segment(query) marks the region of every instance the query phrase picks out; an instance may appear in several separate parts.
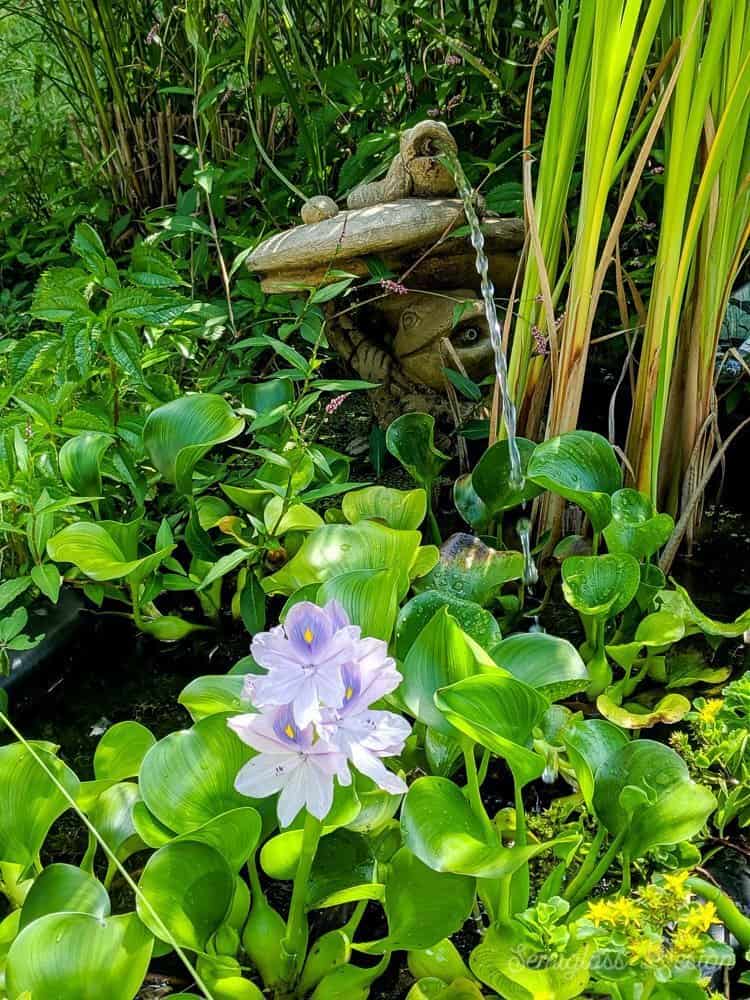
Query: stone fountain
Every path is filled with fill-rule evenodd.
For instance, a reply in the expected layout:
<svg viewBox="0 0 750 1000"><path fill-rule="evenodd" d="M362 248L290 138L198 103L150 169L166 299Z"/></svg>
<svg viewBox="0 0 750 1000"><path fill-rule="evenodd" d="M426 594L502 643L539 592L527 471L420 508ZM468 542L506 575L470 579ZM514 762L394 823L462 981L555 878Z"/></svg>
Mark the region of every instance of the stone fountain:
<svg viewBox="0 0 750 1000"><path fill-rule="evenodd" d="M264 240L247 259L250 270L259 275L265 292L288 292L318 286L340 279L341 272L372 278L371 259L377 257L394 279L356 290L355 295L325 304L327 340L359 377L380 384L372 396L378 419L384 426L405 410L425 410L441 418L449 413L444 367L462 369L477 381L493 371L493 353L479 288L473 248L464 230L465 216L453 176L438 157L443 151L457 152L455 141L445 124L426 120L403 132L399 150L383 180L360 185L349 194L346 211L325 195L312 198L302 207L303 224ZM523 221L482 213L482 225L492 281L500 297L511 288L524 238Z"/></svg>

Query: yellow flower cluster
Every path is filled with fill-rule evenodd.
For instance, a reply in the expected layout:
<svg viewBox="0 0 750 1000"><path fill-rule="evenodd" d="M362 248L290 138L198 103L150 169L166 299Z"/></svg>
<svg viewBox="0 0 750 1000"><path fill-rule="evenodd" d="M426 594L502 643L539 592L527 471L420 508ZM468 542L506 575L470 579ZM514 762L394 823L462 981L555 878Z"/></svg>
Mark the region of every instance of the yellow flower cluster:
<svg viewBox="0 0 750 1000"><path fill-rule="evenodd" d="M715 723L717 716L723 705L723 699L708 699L699 710L697 714L700 722L706 725L711 725Z"/></svg>
<svg viewBox="0 0 750 1000"><path fill-rule="evenodd" d="M686 961L697 961L703 947L705 935L718 918L714 904L695 901L686 884L689 870L660 875L658 881L640 888L634 897L625 896L594 900L588 903L587 917L598 929L622 935L630 964L661 965L671 966Z"/></svg>

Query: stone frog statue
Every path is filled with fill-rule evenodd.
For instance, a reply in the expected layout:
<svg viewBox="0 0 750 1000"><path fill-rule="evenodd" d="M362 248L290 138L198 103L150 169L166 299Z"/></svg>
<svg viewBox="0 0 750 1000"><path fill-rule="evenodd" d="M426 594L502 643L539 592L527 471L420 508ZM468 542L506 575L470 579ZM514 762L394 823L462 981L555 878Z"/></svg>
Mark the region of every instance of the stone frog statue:
<svg viewBox="0 0 750 1000"><path fill-rule="evenodd" d="M378 421L384 426L404 411L422 409L440 417L454 416L443 368L458 368L478 382L493 370L493 353L479 291L475 253L467 234L464 204L456 195L456 181L441 156L457 157L457 144L445 124L431 120L416 124L402 133L398 149L383 180L359 184L348 196L346 210L325 194L309 198L302 208L302 224L264 239L246 260L250 270L259 275L265 292L293 292L323 286L345 273L365 280L373 277L372 260L378 260L381 273L405 277L409 291L399 281L381 280L381 294L373 294L373 281L324 304L328 342L361 378L380 384L371 396ZM524 222L487 213L478 199L491 279L499 294L512 288L524 239ZM461 402L463 416L474 405ZM455 326L456 304L462 306Z"/></svg>
<svg viewBox="0 0 750 1000"><path fill-rule="evenodd" d="M456 359L469 376L479 382L493 368L493 351L482 301L474 290L459 288L445 294L411 292L404 296L391 296L353 313L330 316L327 326L328 341L361 378L380 384L373 394L373 402L379 419L384 425L406 410L427 410L439 418L449 416L444 367L456 368ZM453 323L456 304L462 305L461 319ZM445 341L449 341L452 351L446 347Z"/></svg>

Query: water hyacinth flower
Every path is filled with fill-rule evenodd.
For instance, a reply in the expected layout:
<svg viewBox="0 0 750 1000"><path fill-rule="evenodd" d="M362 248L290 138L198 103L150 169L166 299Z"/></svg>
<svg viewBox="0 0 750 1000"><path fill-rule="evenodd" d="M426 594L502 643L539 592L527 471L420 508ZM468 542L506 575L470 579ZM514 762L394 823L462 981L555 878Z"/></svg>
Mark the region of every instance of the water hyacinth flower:
<svg viewBox="0 0 750 1000"><path fill-rule="evenodd" d="M349 778L342 783L351 783L345 755L324 741L314 741L313 726L299 729L288 706L266 713L241 715L228 720L228 725L246 743L260 752L238 772L235 786L241 794L258 799L280 792L277 810L281 826L288 826L303 806L318 819L323 819L330 810L333 799L333 775Z"/></svg>
<svg viewBox="0 0 750 1000"><path fill-rule="evenodd" d="M252 640L251 653L256 662L268 671L265 676L252 678L246 691L256 708L290 704L296 725L302 729L319 720L321 705L340 705L344 696L344 686L341 676L341 667L356 657L355 645L360 638L360 629L350 625L343 608L335 601L331 601L323 609L309 602L301 602L290 609L284 624L256 635Z"/></svg>
<svg viewBox="0 0 750 1000"><path fill-rule="evenodd" d="M236 790L255 799L280 793L277 811L281 825L286 827L303 807L321 821L327 814L333 802L334 778L342 785L351 785L350 764L390 794L405 794L407 787L403 780L387 768L382 759L400 754L412 727L396 713L370 708L373 703L397 688L402 678L382 639L362 638L359 627L352 626L342 607L333 600L323 608L304 601L291 608L283 625L255 636L250 650L257 663L268 671L264 676L247 675L244 692L258 711L228 720L233 732L259 753L240 770L235 783Z"/></svg>

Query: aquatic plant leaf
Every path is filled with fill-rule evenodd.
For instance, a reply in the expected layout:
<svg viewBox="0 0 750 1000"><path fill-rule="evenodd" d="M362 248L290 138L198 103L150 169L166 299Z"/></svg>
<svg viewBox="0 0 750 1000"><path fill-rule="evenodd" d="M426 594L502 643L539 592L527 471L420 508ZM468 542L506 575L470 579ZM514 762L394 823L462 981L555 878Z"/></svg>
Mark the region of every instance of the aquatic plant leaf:
<svg viewBox="0 0 750 1000"><path fill-rule="evenodd" d="M514 550L495 550L476 537L465 533L457 533L450 536L440 547L440 557L436 566L425 576L419 580L415 590L435 590L485 606L493 600L502 586L509 581L521 579L524 568L523 554Z"/></svg>
<svg viewBox="0 0 750 1000"><path fill-rule="evenodd" d="M318 513L303 503L293 503L284 510L284 500L278 496L271 496L265 506L263 512L264 523L268 533L280 537L291 531L311 531L323 525L324 521Z"/></svg>
<svg viewBox="0 0 750 1000"><path fill-rule="evenodd" d="M241 696L245 679L243 674L228 674L224 675L204 675L193 680L182 690L177 701L186 708L195 722L212 715L230 712L236 715L247 710L247 705L243 703Z"/></svg>
<svg viewBox="0 0 750 1000"><path fill-rule="evenodd" d="M611 498L611 507L612 519L604 529L603 533L609 551L615 553L628 553L639 560L651 558L669 538L674 528L674 520L669 514L656 512L653 504L648 496L634 489L624 488L614 493Z"/></svg>
<svg viewBox="0 0 750 1000"><path fill-rule="evenodd" d="M431 947L444 938L450 936L462 927L473 907L475 895L475 879L466 876L436 871L424 864L407 847L401 847L391 859L385 883L384 907L388 922L388 935L382 939L357 945L357 950L380 954L399 949L414 949Z"/></svg>
<svg viewBox="0 0 750 1000"><path fill-rule="evenodd" d="M591 958L596 946L593 941L584 944L565 961L547 965L532 949L530 958L535 960L526 965L521 957L529 952L525 930L516 920L509 925L495 925L489 928L481 944L474 949L469 958L470 967L475 976L506 1000L537 1000L542 997L552 1000L571 1000L584 992L590 977Z"/></svg>
<svg viewBox="0 0 750 1000"><path fill-rule="evenodd" d="M501 672L493 660L476 642L463 632L447 606L442 606L416 638L401 666L403 679L398 691L398 696L410 714L420 721L446 736L455 738L458 734L435 705L434 696L439 689L482 671Z"/></svg>
<svg viewBox="0 0 750 1000"><path fill-rule="evenodd" d="M427 506L427 495L424 489L420 488L408 491L376 485L349 492L344 496L341 506L343 514L349 523L355 523L364 519L382 520L389 527L400 530L417 530L426 516Z"/></svg>
<svg viewBox="0 0 750 1000"><path fill-rule="evenodd" d="M96 779L112 779L119 780L136 776L146 753L156 742L155 738L148 728L135 721L124 721L111 726L101 737L94 754L94 771Z"/></svg>
<svg viewBox="0 0 750 1000"><path fill-rule="evenodd" d="M134 1000L142 985L151 958L154 938L135 913L105 917L81 913L55 913L41 917L28 925L15 940L8 953L6 973L6 988L9 998L20 1000L24 995L59 1000Z"/></svg>
<svg viewBox="0 0 750 1000"><path fill-rule="evenodd" d="M472 810L461 788L452 781L445 778L429 776L419 778L411 785L402 806L401 827L404 843L417 858L434 870L492 879L512 874L521 868L532 858L554 846L557 840L509 848L498 842L489 843L483 826Z"/></svg>
<svg viewBox="0 0 750 1000"><path fill-rule="evenodd" d="M441 472L449 457L436 448L434 441L435 421L433 415L417 412L410 412L401 415L390 424L386 432L386 448L401 464L417 483L429 490L430 486Z"/></svg>
<svg viewBox="0 0 750 1000"><path fill-rule="evenodd" d="M156 937L165 938L164 932L151 909L155 911L179 946L205 953L208 942L227 920L233 900L235 882L233 873L223 855L208 844L186 841L176 841L162 847L149 858L139 881L139 889L151 907L146 906L140 896L136 897L136 906L139 917Z"/></svg>
<svg viewBox="0 0 750 1000"><path fill-rule="evenodd" d="M174 551L175 545L171 544L147 556L140 558L128 558L103 522L77 522L64 527L47 542L47 552L51 559L57 562L70 562L92 580L103 582L132 577L141 579L154 571Z"/></svg>
<svg viewBox="0 0 750 1000"><path fill-rule="evenodd" d="M62 578L59 570L57 566L51 563L42 563L32 567L30 573L31 580L38 588L53 604L57 604L62 584Z"/></svg>
<svg viewBox="0 0 750 1000"><path fill-rule="evenodd" d="M669 611L682 619L686 627L693 633L700 631L706 635L721 638L734 638L750 630L750 608L732 622L719 622L702 613L693 602L685 588L673 581L675 590L660 590L656 597L663 610Z"/></svg>
<svg viewBox="0 0 750 1000"><path fill-rule="evenodd" d="M315 908L321 900L328 898L334 894L374 880L375 868L375 860L371 844L368 839L345 829L339 829L321 840L307 885L306 901L308 908Z"/></svg>
<svg viewBox="0 0 750 1000"><path fill-rule="evenodd" d="M425 590L411 598L400 610L396 624L396 655L400 661L404 659L417 637L439 609L445 606L464 632L477 642L484 650L489 650L502 639L500 627L491 612L480 607L476 602L457 597L445 591Z"/></svg>
<svg viewBox="0 0 750 1000"><path fill-rule="evenodd" d="M213 394L190 394L175 399L153 410L146 419L143 430L143 442L155 467L168 482L174 485L180 493L191 494L193 471L197 462L215 446L237 437L244 429L245 421L235 415L227 401L221 396Z"/></svg>
<svg viewBox="0 0 750 1000"><path fill-rule="evenodd" d="M682 720L690 710L690 702L680 694L667 694L650 709L636 702L619 705L606 692L598 696L596 704L599 711L607 720L625 729L633 729L650 728L658 724L673 724Z"/></svg>
<svg viewBox="0 0 750 1000"><path fill-rule="evenodd" d="M173 843L187 841L206 844L219 852L225 859L232 871L238 871L248 860L257 846L262 832L262 818L256 809L247 806L230 810L215 817L200 827L174 838Z"/></svg>
<svg viewBox="0 0 750 1000"><path fill-rule="evenodd" d="M361 626L362 635L376 638L389 642L394 628L398 611L400 574L398 568L377 570L357 570L332 577L323 583L318 592L318 603L324 604L331 600L337 600L347 613L352 624Z"/></svg>
<svg viewBox="0 0 750 1000"><path fill-rule="evenodd" d="M275 799L271 797L258 802L240 794L234 786L237 773L254 753L227 726L228 712L209 716L194 724L190 729L173 732L158 742L147 752L140 770L139 784L143 800L148 809L162 825L178 834L195 830L216 817L237 808L252 806L266 819L275 809Z"/></svg>
<svg viewBox="0 0 750 1000"><path fill-rule="evenodd" d="M521 460L521 466L524 482L520 491L511 485L511 464L507 439L499 441L493 445L482 455L474 469L471 477L474 490L485 505L490 519L543 493L544 487L527 477L529 462L537 446L534 442L523 438L516 438Z"/></svg>
<svg viewBox="0 0 750 1000"><path fill-rule="evenodd" d="M101 792L89 812L89 818L106 844L121 862L147 846L137 831L134 822L133 813L136 803L140 802L140 794L137 785L131 782L121 782Z"/></svg>
<svg viewBox="0 0 750 1000"><path fill-rule="evenodd" d="M589 682L588 672L580 654L571 643L564 639L546 633L530 632L511 635L491 648L491 654L496 662L515 677L536 689L551 701L568 698L573 694L585 690Z"/></svg>
<svg viewBox="0 0 750 1000"><path fill-rule="evenodd" d="M409 970L415 979L436 978L442 981L441 989L455 980L472 979L471 973L453 942L449 939L444 939L431 948L410 951L407 956L407 963Z"/></svg>
<svg viewBox="0 0 750 1000"><path fill-rule="evenodd" d="M687 766L680 756L668 746L652 740L639 739L627 743L603 760L595 774L593 804L596 815L612 835L625 833L622 848L633 859L643 856L651 848L662 845L670 845L689 840L698 833L716 806L716 801L709 789L691 780Z"/></svg>
<svg viewBox="0 0 750 1000"><path fill-rule="evenodd" d="M592 808L594 791L594 778L599 767L629 742L630 738L626 732L609 722L598 719L585 719L575 716L564 728L560 735L566 747L569 760L574 769L577 781L587 807Z"/></svg>
<svg viewBox="0 0 750 1000"><path fill-rule="evenodd" d="M684 637L685 629L683 620L667 611L659 611L648 615L642 619L637 628L634 639L630 642L621 644L610 644L605 647L607 654L626 670L632 666L643 649L656 652L667 648Z"/></svg>
<svg viewBox="0 0 750 1000"><path fill-rule="evenodd" d="M115 440L111 435L94 431L89 431L78 434L64 442L58 454L58 461L60 472L65 482L76 495L83 497L100 497L102 493L101 465L105 452Z"/></svg>
<svg viewBox="0 0 750 1000"><path fill-rule="evenodd" d="M611 495L622 488L622 474L613 448L605 438L593 432L581 430L566 433L537 445L528 463L527 474L536 484L557 494L582 508L588 516L595 531L601 531L611 519Z"/></svg>
<svg viewBox="0 0 750 1000"><path fill-rule="evenodd" d="M731 666L715 667L708 664L703 654L698 650L690 650L685 652L670 655L667 660L664 679L667 689L673 689L689 687L699 683L715 685L721 683L729 678L732 672Z"/></svg>
<svg viewBox="0 0 750 1000"><path fill-rule="evenodd" d="M399 575L399 596L405 595L420 550L421 534L417 531L402 531L393 529L374 521L363 520L355 524L327 524L311 532L291 560L279 571L265 578L262 582L265 591L270 594L291 594L302 587L315 583L321 583L333 577L357 570L370 569L395 569Z"/></svg>
<svg viewBox="0 0 750 1000"><path fill-rule="evenodd" d="M640 584L640 568L634 557L628 554L608 554L592 556L572 556L564 561L562 567L563 593L567 602L581 614L606 621L614 617L628 606L633 599Z"/></svg>
<svg viewBox="0 0 750 1000"><path fill-rule="evenodd" d="M490 518L486 505L477 494L473 486L471 474L467 473L455 479L453 490L453 501L457 511L465 522L477 533L483 534L488 531Z"/></svg>
<svg viewBox="0 0 750 1000"><path fill-rule="evenodd" d="M468 677L438 691L435 696L435 705L453 726L472 740L500 756L506 761L518 783L523 785L540 776L544 770L545 758L529 748L533 729L538 725L549 706L549 701L535 689L498 668L495 672Z"/></svg>
<svg viewBox="0 0 750 1000"><path fill-rule="evenodd" d="M85 913L104 918L110 915L110 902L108 894L101 882L89 873L74 865L58 863L48 866L37 876L24 901L20 917L19 930L22 930L33 921L48 914L63 912L72 913Z"/></svg>
<svg viewBox="0 0 750 1000"><path fill-rule="evenodd" d="M36 761L27 747L20 742L0 747L0 861L18 864L26 868L37 860L43 844L54 821L70 807L68 801ZM68 794L75 799L79 788L79 781L75 773L48 749L49 744L32 743L34 751Z"/></svg>

